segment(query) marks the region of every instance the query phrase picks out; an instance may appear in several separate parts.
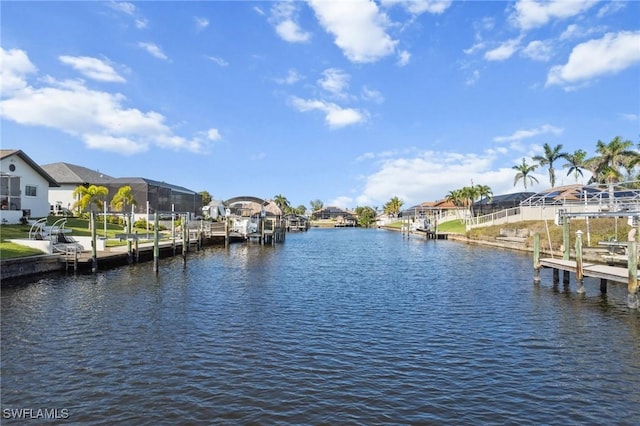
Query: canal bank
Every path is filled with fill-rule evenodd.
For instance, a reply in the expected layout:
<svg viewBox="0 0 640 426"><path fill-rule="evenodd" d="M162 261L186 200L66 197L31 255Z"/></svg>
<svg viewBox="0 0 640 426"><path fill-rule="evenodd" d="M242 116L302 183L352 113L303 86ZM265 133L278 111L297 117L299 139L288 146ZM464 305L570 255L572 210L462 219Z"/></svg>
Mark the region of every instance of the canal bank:
<svg viewBox="0 0 640 426"><path fill-rule="evenodd" d="M69 264L63 255L39 255L25 257L0 260L0 282L4 284L43 274L69 271ZM153 261L153 243L141 243L137 252L134 251L133 256L128 255L126 246L111 247L104 251L97 251L97 264L99 270L122 266L137 262ZM498 239L482 238L470 238L465 235L456 233L447 233L448 240L474 245L479 245L501 249L533 253L533 247L528 244L527 239L515 237ZM183 254L180 240L175 244L169 241L159 243L159 257L164 258ZM584 260L592 262L608 263L606 249L586 248L584 254ZM72 268L71 273L75 269L83 273L90 272L93 267L91 253L84 252L78 258L77 268ZM562 258L562 250L551 250L541 247L540 254L546 256ZM209 246L224 245L224 239L204 239L201 247ZM424 234L418 233L408 234L408 238L421 239L427 240ZM380 229L396 232L401 232L401 228L387 227L381 227ZM190 250L197 250L198 246L190 245Z"/></svg>

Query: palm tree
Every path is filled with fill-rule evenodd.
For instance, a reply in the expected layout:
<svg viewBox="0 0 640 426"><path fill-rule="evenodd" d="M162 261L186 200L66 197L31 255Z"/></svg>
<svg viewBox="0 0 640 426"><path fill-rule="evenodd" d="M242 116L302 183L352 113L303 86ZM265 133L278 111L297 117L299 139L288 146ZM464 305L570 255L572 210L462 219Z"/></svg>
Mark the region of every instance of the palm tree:
<svg viewBox="0 0 640 426"><path fill-rule="evenodd" d="M323 208L323 203L321 200L317 199L310 201L310 205L312 213L313 212L319 210Z"/></svg>
<svg viewBox="0 0 640 426"><path fill-rule="evenodd" d="M387 214L396 216L400 213L402 205L403 205L403 201L401 200L396 196L394 196L394 197L390 199L391 200L387 202L384 207L384 212Z"/></svg>
<svg viewBox="0 0 640 426"><path fill-rule="evenodd" d="M629 171L638 163L640 154L636 151L630 149L634 144L628 140L622 140L621 136L616 136L612 141L606 144L598 139L596 151L599 155L585 161L585 165L592 171L593 175L589 182L612 183L618 181L623 177L621 169L625 168Z"/></svg>
<svg viewBox="0 0 640 426"><path fill-rule="evenodd" d="M544 151L544 155L539 155L532 157L532 160L537 161L540 166L544 166L549 165L548 169L551 187L555 187L555 171L553 167L553 162L561 158L566 158L568 154L565 152L561 152L562 148L562 144L557 145L553 149L547 142L543 146Z"/></svg>
<svg viewBox="0 0 640 426"><path fill-rule="evenodd" d="M98 210L103 210L103 199L107 196L109 191L106 187L102 186L91 185L87 187L80 185L73 192L73 196L78 200L74 203L73 207L78 209L80 211L84 211L94 203Z"/></svg>
<svg viewBox="0 0 640 426"><path fill-rule="evenodd" d="M587 168L585 164L585 158L587 153L583 149L577 149L573 154L569 154L564 158L568 161L563 167L568 169L567 176L574 172L574 177L577 184L578 181L578 175L583 176L582 170Z"/></svg>
<svg viewBox="0 0 640 426"><path fill-rule="evenodd" d="M280 194L279 194L274 197L274 201L275 203L282 211L285 214L289 213L290 207L290 203L287 199L287 198Z"/></svg>
<svg viewBox="0 0 640 426"><path fill-rule="evenodd" d="M109 205L116 210L124 212L128 210L127 206L137 206L137 201L133 198L132 190L130 186L126 185L127 186L120 187L117 192L114 196Z"/></svg>
<svg viewBox="0 0 640 426"><path fill-rule="evenodd" d="M464 205L469 209L471 217L474 215L473 208L473 203L479 196L479 192L476 186L465 186L460 190L460 194L464 201Z"/></svg>
<svg viewBox="0 0 640 426"><path fill-rule="evenodd" d="M539 165L528 165L523 157L522 164L511 167L519 172L515 175L514 182L514 187L521 178L523 181L525 192L527 191L527 179L532 183L534 182L538 183L538 179L531 175L530 175Z"/></svg>
<svg viewBox="0 0 640 426"><path fill-rule="evenodd" d="M480 197L480 201L487 199L491 200L493 198L493 194L492 190L489 186L485 185L478 185L476 186L478 195Z"/></svg>
<svg viewBox="0 0 640 426"><path fill-rule="evenodd" d="M445 200L449 202L451 202L456 206L461 206L462 204L463 196L460 189L456 189L458 190L452 190L446 195Z"/></svg>

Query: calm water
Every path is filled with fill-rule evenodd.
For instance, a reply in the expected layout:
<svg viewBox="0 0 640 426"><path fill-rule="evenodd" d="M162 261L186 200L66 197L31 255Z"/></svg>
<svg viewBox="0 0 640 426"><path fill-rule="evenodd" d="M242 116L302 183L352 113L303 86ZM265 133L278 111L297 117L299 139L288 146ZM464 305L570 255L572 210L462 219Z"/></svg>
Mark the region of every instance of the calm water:
<svg viewBox="0 0 640 426"><path fill-rule="evenodd" d="M286 243L272 246L238 244L191 253L185 268L181 257L161 260L161 274L153 275L151 262L89 275L50 278L2 290L1 383L3 418L8 409L55 409L68 411L68 421L86 424L497 424L640 424L640 313L626 309L626 286L611 284L607 296L600 295L598 281L585 281L586 295L575 294L575 284L552 286L550 271L543 271L541 285L534 285L531 256L446 241L427 241L381 230L341 229L313 229L306 233L288 235Z"/></svg>

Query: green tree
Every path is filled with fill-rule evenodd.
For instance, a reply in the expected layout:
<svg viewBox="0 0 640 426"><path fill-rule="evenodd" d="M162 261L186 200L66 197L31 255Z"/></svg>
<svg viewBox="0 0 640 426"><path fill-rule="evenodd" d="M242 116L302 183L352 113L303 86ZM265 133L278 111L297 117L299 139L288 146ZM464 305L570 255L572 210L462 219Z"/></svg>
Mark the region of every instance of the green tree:
<svg viewBox="0 0 640 426"><path fill-rule="evenodd" d="M310 201L310 207L312 212L314 212L322 209L324 206L322 201L318 199L316 199Z"/></svg>
<svg viewBox="0 0 640 426"><path fill-rule="evenodd" d="M527 191L527 180L531 183L535 182L538 183L538 179L531 175L539 165L528 165L523 157L522 164L511 167L519 172L515 175L514 182L515 187L521 178L523 181L525 191Z"/></svg>
<svg viewBox="0 0 640 426"><path fill-rule="evenodd" d="M199 194L201 196L202 200L202 204L203 206L207 206L212 200L213 197L211 195L208 191L204 190L202 191L200 191Z"/></svg>
<svg viewBox="0 0 640 426"><path fill-rule="evenodd" d="M370 227L375 221L377 215L375 210L371 207L366 206L364 207L356 207L355 212L358 218L358 222L361 226L366 227Z"/></svg>
<svg viewBox="0 0 640 426"><path fill-rule="evenodd" d="M548 170L551 187L555 187L555 170L553 166L554 162L562 158L566 158L568 154L566 152L562 152L562 143L552 148L547 142L543 146L544 154L532 157L532 160L537 161L541 167L548 166Z"/></svg>
<svg viewBox="0 0 640 426"><path fill-rule="evenodd" d="M305 214L307 210L306 206L305 206L301 204L297 207L292 209L293 213L294 213L298 215L305 215Z"/></svg>
<svg viewBox="0 0 640 426"><path fill-rule="evenodd" d="M585 160L587 153L581 149L577 149L573 154L568 154L565 158L568 162L562 167L568 168L567 177L572 173L574 174L574 178L576 183L578 182L578 176L583 176L582 170L587 168L585 164Z"/></svg>
<svg viewBox="0 0 640 426"><path fill-rule="evenodd" d="M493 194L492 190L489 186L485 185L477 185L476 188L478 197L480 197L480 201L487 199L491 200L493 198Z"/></svg>
<svg viewBox="0 0 640 426"><path fill-rule="evenodd" d="M384 206L384 213L391 215L396 216L400 213L402 205L403 205L403 201L401 200L396 196L395 196L389 200Z"/></svg>
<svg viewBox="0 0 640 426"><path fill-rule="evenodd" d="M286 197L280 194L279 194L274 197L274 201L277 206L281 209L284 214L286 214L290 213L291 207L290 208L290 203Z"/></svg>
<svg viewBox="0 0 640 426"><path fill-rule="evenodd" d="M112 199L110 203L110 207L116 210L123 212L128 211L128 207L133 205L137 207L137 202L133 196L131 187L128 185L119 188L117 192Z"/></svg>
<svg viewBox="0 0 640 426"><path fill-rule="evenodd" d="M457 190L452 190L446 195L445 200L449 202L452 202L455 206L459 207L463 205L463 202L464 198L461 190L459 189L455 189Z"/></svg>
<svg viewBox="0 0 640 426"><path fill-rule="evenodd" d="M80 185L73 192L73 196L78 200L74 203L73 208L77 208L79 212L86 211L92 204L96 206L98 210L102 210L104 205L104 200L108 195L108 188L101 186L91 185L87 187Z"/></svg>
<svg viewBox="0 0 640 426"><path fill-rule="evenodd" d="M623 140L620 136L616 136L612 141L607 144L598 139L596 153L600 154L585 161L586 167L594 174L588 183L598 182L601 183L614 183L620 181L622 177L622 168L626 168L629 173L638 162L639 158L638 152L631 149L634 144L628 140Z"/></svg>

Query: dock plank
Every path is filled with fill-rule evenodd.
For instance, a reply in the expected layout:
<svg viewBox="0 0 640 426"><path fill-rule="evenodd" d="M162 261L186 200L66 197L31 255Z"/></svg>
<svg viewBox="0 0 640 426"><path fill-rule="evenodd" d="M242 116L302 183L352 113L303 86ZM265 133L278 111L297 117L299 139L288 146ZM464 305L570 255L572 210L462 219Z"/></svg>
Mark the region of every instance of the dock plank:
<svg viewBox="0 0 640 426"><path fill-rule="evenodd" d="M623 283L628 283L629 279L629 273L627 268L591 263L583 263L583 275L586 277L590 277L604 279L611 281ZM576 260L567 260L559 259L545 258L540 260L540 265L544 267L565 270L575 273L576 271Z"/></svg>

